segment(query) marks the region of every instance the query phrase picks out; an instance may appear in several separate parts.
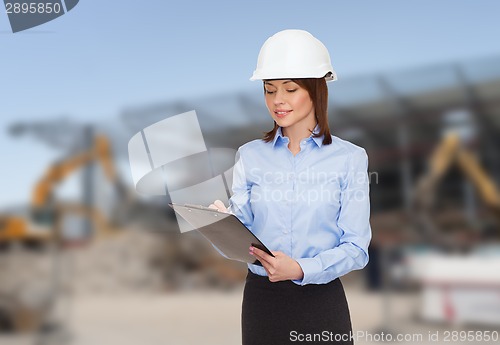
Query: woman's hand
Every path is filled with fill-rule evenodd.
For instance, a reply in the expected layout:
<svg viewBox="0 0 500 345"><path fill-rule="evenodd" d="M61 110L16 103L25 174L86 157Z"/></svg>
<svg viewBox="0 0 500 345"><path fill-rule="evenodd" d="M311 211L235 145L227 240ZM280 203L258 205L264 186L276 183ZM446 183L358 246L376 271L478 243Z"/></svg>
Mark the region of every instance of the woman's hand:
<svg viewBox="0 0 500 345"><path fill-rule="evenodd" d="M286 280L294 280L303 278L303 272L298 262L280 251L271 251L275 258L265 252L255 247L251 246L249 249L249 253L254 256L261 262L268 275L270 282L276 282Z"/></svg>
<svg viewBox="0 0 500 345"><path fill-rule="evenodd" d="M218 210L220 212L229 213L228 209L225 206L223 202L219 200L215 200L214 203L209 205L208 207L214 209Z"/></svg>

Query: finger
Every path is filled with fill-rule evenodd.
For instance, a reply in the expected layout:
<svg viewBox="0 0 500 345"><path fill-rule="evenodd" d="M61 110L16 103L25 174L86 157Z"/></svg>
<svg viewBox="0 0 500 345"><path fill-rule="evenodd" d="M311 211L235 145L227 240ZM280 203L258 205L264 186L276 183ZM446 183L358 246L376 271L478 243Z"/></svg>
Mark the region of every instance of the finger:
<svg viewBox="0 0 500 345"><path fill-rule="evenodd" d="M218 207L216 205L212 204L211 203L208 207L212 209L218 210Z"/></svg>
<svg viewBox="0 0 500 345"><path fill-rule="evenodd" d="M274 282L275 281L273 278L273 274L271 273L271 269L275 270L274 269L274 267L272 267L269 263L264 260L260 258L259 260L262 264L262 266L266 272L269 280L270 282Z"/></svg>
<svg viewBox="0 0 500 345"><path fill-rule="evenodd" d="M227 212L227 209L223 202L220 200L215 200L214 203L216 207L217 207L219 211L226 212Z"/></svg>
<svg viewBox="0 0 500 345"><path fill-rule="evenodd" d="M272 276L271 271L273 268L269 263L262 259L259 259L259 260L262 264L262 266L265 270L267 274L268 277Z"/></svg>
<svg viewBox="0 0 500 345"><path fill-rule="evenodd" d="M263 263L263 268L264 268L266 272L268 277L272 276L271 275L269 271L269 268L267 267L267 263L264 265Z"/></svg>
<svg viewBox="0 0 500 345"><path fill-rule="evenodd" d="M269 260L271 260L273 257L266 252L254 246L252 246L254 252L258 253L261 256L268 259ZM273 253L272 251L271 253Z"/></svg>
<svg viewBox="0 0 500 345"><path fill-rule="evenodd" d="M268 263L264 261L262 264L267 274L269 281L274 282L275 280L273 273L270 273L275 271L274 267L270 266L269 263Z"/></svg>
<svg viewBox="0 0 500 345"><path fill-rule="evenodd" d="M272 259L273 258L263 251L257 248L252 246L253 250L250 251L259 259L260 262L264 264L264 262L271 266L272 266L272 262L271 261Z"/></svg>

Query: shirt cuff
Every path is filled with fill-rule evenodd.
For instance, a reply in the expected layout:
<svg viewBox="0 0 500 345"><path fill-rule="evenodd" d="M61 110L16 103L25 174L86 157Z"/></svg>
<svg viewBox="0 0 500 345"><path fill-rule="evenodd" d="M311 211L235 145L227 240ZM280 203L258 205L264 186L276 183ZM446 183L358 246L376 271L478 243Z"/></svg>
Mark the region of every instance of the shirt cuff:
<svg viewBox="0 0 500 345"><path fill-rule="evenodd" d="M303 278L301 279L292 280L295 284L300 285L305 285L311 283L314 276L322 272L322 267L318 260L314 258L300 258L295 260L300 266L303 272Z"/></svg>

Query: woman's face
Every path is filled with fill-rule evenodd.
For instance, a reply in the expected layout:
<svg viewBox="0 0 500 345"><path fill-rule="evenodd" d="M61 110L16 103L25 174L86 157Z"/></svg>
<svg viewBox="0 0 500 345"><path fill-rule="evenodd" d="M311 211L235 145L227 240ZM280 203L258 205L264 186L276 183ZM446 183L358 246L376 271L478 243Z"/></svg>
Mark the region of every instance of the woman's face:
<svg viewBox="0 0 500 345"><path fill-rule="evenodd" d="M288 79L282 80L274 80L264 81L265 95L266 105L271 116L278 125L284 128L295 126L303 126L308 129L311 125L314 127L316 121L313 103L306 89L301 87L293 81Z"/></svg>

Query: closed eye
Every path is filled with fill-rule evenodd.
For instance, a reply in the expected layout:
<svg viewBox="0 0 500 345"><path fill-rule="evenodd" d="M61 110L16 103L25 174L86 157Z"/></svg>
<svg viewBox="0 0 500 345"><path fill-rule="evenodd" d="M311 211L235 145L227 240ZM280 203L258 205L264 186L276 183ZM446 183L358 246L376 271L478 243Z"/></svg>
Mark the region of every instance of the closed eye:
<svg viewBox="0 0 500 345"><path fill-rule="evenodd" d="M268 94L272 94L276 92L274 91L272 91L265 89L265 93Z"/></svg>
<svg viewBox="0 0 500 345"><path fill-rule="evenodd" d="M287 92L292 93L298 90L296 89L290 89L288 90L287 91Z"/></svg>

